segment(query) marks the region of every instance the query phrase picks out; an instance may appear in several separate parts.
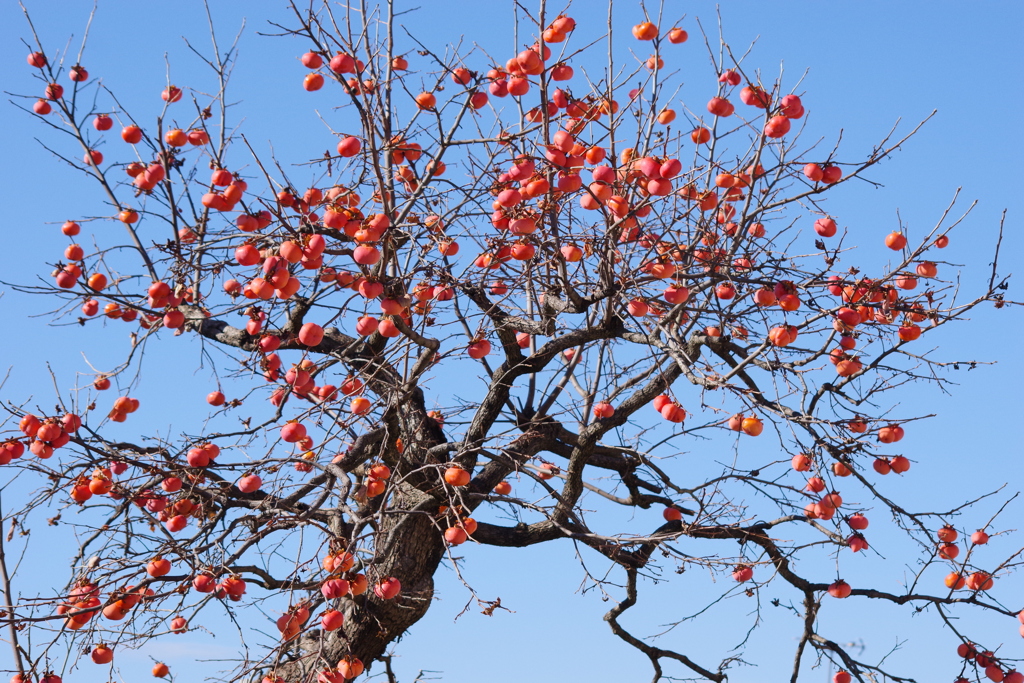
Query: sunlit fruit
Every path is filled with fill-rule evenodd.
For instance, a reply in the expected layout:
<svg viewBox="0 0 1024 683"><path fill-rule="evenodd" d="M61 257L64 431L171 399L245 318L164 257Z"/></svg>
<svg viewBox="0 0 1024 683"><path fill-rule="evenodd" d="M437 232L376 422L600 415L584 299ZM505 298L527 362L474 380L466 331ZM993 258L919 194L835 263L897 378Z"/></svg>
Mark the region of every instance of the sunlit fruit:
<svg viewBox="0 0 1024 683"><path fill-rule="evenodd" d="M374 594L379 598L387 600L395 598L401 592L401 583L396 577L390 577L374 585Z"/></svg>
<svg viewBox="0 0 1024 683"><path fill-rule="evenodd" d="M839 579L831 584L826 591L833 597L838 598L846 598L851 594L852 590L851 586L843 580Z"/></svg>
<svg viewBox="0 0 1024 683"><path fill-rule="evenodd" d="M453 466L445 470L444 478L447 483L453 486L459 487L466 486L470 481L471 477L469 472L458 466Z"/></svg>

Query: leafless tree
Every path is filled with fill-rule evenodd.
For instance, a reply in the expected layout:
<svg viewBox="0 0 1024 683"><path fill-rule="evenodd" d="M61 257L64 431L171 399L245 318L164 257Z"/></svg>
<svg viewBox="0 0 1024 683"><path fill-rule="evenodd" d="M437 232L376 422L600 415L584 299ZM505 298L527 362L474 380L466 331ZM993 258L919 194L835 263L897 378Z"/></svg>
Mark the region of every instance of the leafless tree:
<svg viewBox="0 0 1024 683"><path fill-rule="evenodd" d="M332 88L346 118L337 149L298 164L319 179L309 189L288 178L301 172L248 143L226 96L236 50L213 41L209 84L165 85L165 106L152 124L126 110L65 52L58 60L32 29L37 74L49 98L17 100L50 131L52 154L82 170L103 194L111 220L65 224L74 242L48 280L16 287L53 303L55 323L77 322L104 336L121 321L139 325L129 357L47 411L8 400L4 468L38 487L25 507L4 509L4 527L38 524L55 506L80 539L65 594L16 601L1 545L6 623L19 675L38 677L57 652L103 643L123 649L197 625L210 610L224 609L232 620L284 593L292 607L277 620L281 641L264 651L246 645L230 680L338 681L378 664L393 682L388 647L429 611L435 573L463 541L513 548L569 538L604 560L609 571L593 578L615 601L605 618L614 634L649 657L657 681L666 665L713 682L726 680L731 654L664 650L626 630L618 619L640 599L639 579L655 562L725 575L708 608L727 592L787 583L804 626L793 657L793 682L809 658L829 659L857 680L908 680L821 634L820 618L831 599L877 599L932 613L972 648L948 613L957 604L1012 617L1016 612L985 593L1020 563L1020 549L995 566L976 564L970 544L937 541L936 530L976 501L950 500L946 510L917 513L875 488L881 475L914 477L898 442L921 419L899 397L910 382L948 387L947 368L973 359L940 359L923 338L981 305L1004 306L996 252L987 288L962 292L940 252L968 212L954 196L928 233L911 242L894 229L890 265L868 272L851 265L850 239L819 201L827 193L851 191L919 129L888 133L865 158L800 135L804 104L783 77L767 79L723 40L691 27L689 50L707 50L715 99L672 110L675 81L666 75L682 35L660 11L632 30L651 58L615 62L611 19L603 68L571 71L600 46L575 45L571 19L541 2L531 11L520 6L519 42L528 47L505 63L473 50L418 42L416 54L398 55L401 27L393 3L299 7L273 26L305 49L305 89ZM110 422L132 421L140 370L180 336L202 339L205 358L240 396L211 392L212 420L128 443L104 437ZM917 574L899 594L795 570L792 561L811 547L828 547L838 556L867 549L863 517L838 490L855 491L907 534ZM608 529L594 523L590 507L663 508L664 525ZM764 428L779 448L769 459L711 457L701 446L731 432L740 454ZM92 156L111 109L131 144ZM687 538L723 541L706 555L681 554L675 542ZM936 562L950 564L949 589L917 581ZM475 522L473 513L498 505L516 524ZM979 644L976 671L1012 666ZM230 425L243 403L252 418ZM487 614L503 607L479 598ZM74 237L94 225L93 241Z"/></svg>

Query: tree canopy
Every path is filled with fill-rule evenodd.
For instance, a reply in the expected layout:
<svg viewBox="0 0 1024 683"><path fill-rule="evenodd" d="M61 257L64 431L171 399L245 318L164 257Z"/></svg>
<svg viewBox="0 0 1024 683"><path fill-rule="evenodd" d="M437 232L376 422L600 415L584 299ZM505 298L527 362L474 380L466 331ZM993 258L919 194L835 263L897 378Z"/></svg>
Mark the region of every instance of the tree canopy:
<svg viewBox="0 0 1024 683"><path fill-rule="evenodd" d="M859 230L828 210L830 196L867 191L873 173L926 124L894 126L864 154L845 148L841 135L813 140L802 133L815 99L790 74L775 75L706 24L638 4L629 27L572 7L564 11L542 2L517 12L514 52L492 56L471 43L442 46L406 31L395 4L290 6L267 30L295 46L294 92L271 94L275 106L302 107L322 89L322 145L293 160L248 137L231 79L245 61L211 18L211 50L188 44L209 70L202 84L139 76L153 94L146 112L126 107L89 67L88 30L77 53L43 40L45 17L30 17L28 60L15 97L57 162L77 168L96 203L57 227L69 240L38 281L11 283L12 294L42 305L69 347L130 342L119 362L30 397L4 395L0 482L17 482L18 502L3 490L3 526L24 531L49 522L74 529L67 584L54 594L15 591L43 550L29 548L16 567L0 546L6 608L2 618L18 682L55 683L91 662L117 669L117 652L219 623L238 628L238 660L209 672L226 680L338 683L369 671L398 682L390 662L399 638L429 613L440 568L455 570L477 610L496 617L510 609L496 596L478 594L464 573L479 545L505 548L511 561L527 546L563 541L567 565L578 555L587 586L606 595L610 633L649 659L653 676L723 681L737 668L764 599L792 610L792 631L777 636L796 682L823 661L835 667L834 681L909 680L912 675L831 636L829 615L841 600L891 605L942 624L963 665L950 675L1021 683L1013 648L979 640L958 621L969 610L1024 632L1016 569L1023 549L1004 543L1014 493L998 485L979 498L941 490L927 512L904 502L919 466L911 435L931 424L908 397L914 385L955 392L951 373L985 358L948 356L933 342L944 328L966 336L978 307L1012 308L999 255L1003 224L986 227L991 259L966 266L991 275L964 288L952 253L972 207L954 194L927 229ZM724 600L744 595L760 605L734 638L713 651L654 641L625 617L652 583L681 580L707 598L699 614L675 622L711 623ZM148 368L173 362L173 373L193 373L172 350L189 343L210 383L204 411L179 407L202 399L147 385ZM680 102L680 63L707 97ZM902 586L858 569L869 561L905 573ZM880 554L870 544L881 525L904 538ZM599 26L601 41L576 41L577 22ZM170 428L132 428L150 410Z"/></svg>

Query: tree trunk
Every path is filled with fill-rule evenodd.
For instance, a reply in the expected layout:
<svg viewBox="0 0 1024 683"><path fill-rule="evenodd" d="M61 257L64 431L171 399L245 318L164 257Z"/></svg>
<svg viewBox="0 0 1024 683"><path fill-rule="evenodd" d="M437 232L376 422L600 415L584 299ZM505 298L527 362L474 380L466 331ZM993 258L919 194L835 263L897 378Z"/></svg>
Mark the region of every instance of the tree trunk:
<svg viewBox="0 0 1024 683"><path fill-rule="evenodd" d="M422 392L417 388L383 420L392 433L402 433L405 448L400 455L391 439L385 439L382 457L394 470L393 488L388 492L387 512L379 516L375 531L374 554L365 571L370 587L363 595L330 601L345 617L342 628L334 632L309 630L292 651L290 660L279 663L274 672L288 683L315 680L318 672L335 667L346 655L358 658L368 668L388 647L426 614L433 599L433 576L443 558L446 546L434 520L440 502L434 493L442 491L438 471L422 467L427 464L425 453L445 440L443 432L434 420L426 416ZM389 577L397 578L401 584L400 594L391 600L380 599L372 590L375 584ZM313 620L322 610L314 612Z"/></svg>
<svg viewBox="0 0 1024 683"><path fill-rule="evenodd" d="M378 535L387 544L388 550L378 555L379 560L367 576L371 586L363 595L335 600L335 608L344 613L344 627L332 633L316 630L309 631L301 640L292 660L278 665L275 673L289 683L314 680L320 671L334 667L347 655L359 658L368 669L376 658L385 653L388 645L400 637L426 614L433 599L433 576L444 554L444 542L429 516L421 514L387 514ZM373 584L388 577L397 577L402 585L400 595L390 600L383 600L374 594ZM421 499L427 497L415 491Z"/></svg>

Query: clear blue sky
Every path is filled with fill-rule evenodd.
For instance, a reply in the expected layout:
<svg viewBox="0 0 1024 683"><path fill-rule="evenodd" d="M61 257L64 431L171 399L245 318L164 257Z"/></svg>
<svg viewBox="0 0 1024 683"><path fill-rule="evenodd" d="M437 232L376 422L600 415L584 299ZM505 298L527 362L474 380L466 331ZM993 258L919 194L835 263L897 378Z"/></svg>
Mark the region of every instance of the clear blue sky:
<svg viewBox="0 0 1024 683"><path fill-rule="evenodd" d="M939 113L898 155L869 175L883 187L851 186L830 201L829 208L871 246L896 226L896 210L918 235L934 223L957 187L980 204L947 251L951 262L972 265L963 283L976 286L986 275L1001 210L1009 209L1001 272L1013 272L1024 253L1020 224L1024 208L1019 188L1024 59L1019 33L1024 23L1024 4L1018 2L964 3L883 2L801 3L727 3L720 9L726 37L740 51L757 38L749 63L774 76L783 63L789 84L808 69L802 87L811 132L831 142L841 128L849 156L863 155L901 118L904 131L936 109ZM483 598L498 597L516 613L483 617L475 605L455 623L469 596L450 570L441 569L436 605L398 646L397 669L405 683L420 669L433 670L446 681L611 681L649 680L648 661L613 637L600 616L611 606L596 592L579 593L583 573L570 543L560 542L520 551L465 546L467 576ZM1012 492L1021 489L1019 385L1024 376L1018 341L1024 331L1019 312L977 311L974 323L940 335L944 358L999 361L952 377L960 382L950 399L929 388L908 390L903 397L913 413L941 413L908 436L907 455L917 460L912 479L889 483L923 510L943 495L968 499L1009 479ZM272 31L266 20L288 21L281 2L213 3L222 45L246 20L232 91L246 135L258 144L273 139L279 158L298 161L320 155L332 140L311 111L333 106L328 89L308 95L298 87L305 72L295 59L306 48L300 40L257 36ZM66 244L55 223L104 211L91 184L44 151L33 137L54 145L68 144L6 103L0 110L2 129L8 131L0 177L6 204L2 226L7 245L0 255L0 280L26 282L47 272ZM83 63L144 120L156 116L168 58L174 83L199 87L207 78L180 38L184 35L206 50L205 15L196 0L158 4L101 0ZM119 360L126 341L75 329L46 327L47 302L5 290L0 313L8 323L3 349L13 375L1 392L5 402L33 395L44 406L54 402L46 365L50 361L62 389L74 384L74 372L89 372L83 357L103 368ZM940 633L931 614L918 616L861 600L833 609L828 634L841 642L864 641L868 660L911 638L892 658L919 681L951 679L959 672L952 637ZM503 61L514 52L509 3L425 0L400 4L422 8L404 19L409 31L433 47L466 36ZM150 400L165 412L137 426L162 430L200 414L199 402L213 383L208 371L199 371L196 344L162 344L169 362L145 368ZM760 666L733 669L731 683L779 680L788 672L799 626L768 600L795 596L768 586L759 597L765 627L754 634L743 658ZM220 659L234 652L234 633L219 629L213 638L197 631L117 658L126 681L148 676L148 655L168 661L183 681L218 666L187 664L190 657ZM647 601L624 621L637 634L652 635L701 604L695 592L715 586L689 573L677 577L668 568L665 583L641 588ZM714 2L667 2L667 16L685 13L691 42L671 49L685 81L682 98L700 110L715 86L694 17L715 32ZM658 642L695 652L736 641L751 622L755 600L737 595L710 621L687 622ZM19 39L30 35L15 3L0 7L0 62L8 65L0 81L7 92L36 93ZM26 1L51 53L74 33L76 50L90 3L68 0ZM843 576L879 582L895 589L907 568L876 556L844 561ZM24 565L16 583L27 593L64 582L36 560ZM1015 625L989 619L978 626L1008 653L1024 656ZM601 32L604 14L587 12L600 2L585 0L570 11L580 24L578 39ZM624 36L641 15L632 2L616 2L615 28ZM903 556L899 536L878 529L872 545L889 558ZM64 680L102 683L106 669L87 664ZM37 551L60 540L60 530L39 528L33 541ZM1007 581L1019 590L995 594L1010 605L1022 603L1020 576ZM581 556L591 571L603 572L601 559L586 551ZM1002 549L1021 546L1020 533L1000 541ZM490 65L478 54L469 66L486 70ZM821 668L806 679L823 682L828 672ZM0 649L0 670L7 667L9 652ZM637 522L648 528L656 510ZM58 567L64 552L47 554ZM635 41L622 40L619 50L635 47Z"/></svg>

